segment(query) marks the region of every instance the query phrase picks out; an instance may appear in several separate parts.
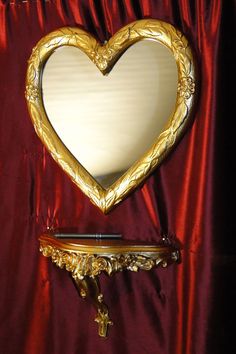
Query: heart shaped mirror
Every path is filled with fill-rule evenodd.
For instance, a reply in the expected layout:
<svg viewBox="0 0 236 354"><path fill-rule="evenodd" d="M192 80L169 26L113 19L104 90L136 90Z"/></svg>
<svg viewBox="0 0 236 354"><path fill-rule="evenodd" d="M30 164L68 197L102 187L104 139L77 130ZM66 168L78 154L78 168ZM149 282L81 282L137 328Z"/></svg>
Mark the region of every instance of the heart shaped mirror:
<svg viewBox="0 0 236 354"><path fill-rule="evenodd" d="M39 42L33 51L28 64L26 94L29 111L37 133L55 160L70 177L101 210L106 213L144 180L171 150L181 135L189 118L195 91L195 74L192 53L185 37L171 25L155 20L141 20L133 23L120 30L105 45L100 45L89 33L77 28L63 28L48 35Z"/></svg>
<svg viewBox="0 0 236 354"><path fill-rule="evenodd" d="M177 67L173 55L166 47L153 41L143 40L130 47L114 66L109 75L103 75L82 51L70 46L64 46L51 55L45 66L42 80L43 100L47 115L52 125L60 138L74 156L104 188L108 188L134 164L153 144L156 137L160 134L175 106L177 87Z"/></svg>

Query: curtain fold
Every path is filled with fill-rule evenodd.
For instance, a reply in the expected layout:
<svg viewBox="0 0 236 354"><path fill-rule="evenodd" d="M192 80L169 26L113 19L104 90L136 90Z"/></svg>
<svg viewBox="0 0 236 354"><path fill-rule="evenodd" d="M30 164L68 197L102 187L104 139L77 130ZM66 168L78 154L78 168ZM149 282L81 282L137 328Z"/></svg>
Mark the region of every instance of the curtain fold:
<svg viewBox="0 0 236 354"><path fill-rule="evenodd" d="M233 95L227 88L232 80L233 61L232 54L235 35L234 3L229 1L149 0L84 0L8 1L0 0L0 156L0 219L1 223L0 248L0 272L1 276L0 309L0 349L7 354L72 354L77 353L146 354L218 354L236 351L233 336L227 321L231 313L235 293L232 274L235 269L235 252L230 224L233 218L227 203L227 195L231 193L230 163L226 158L232 148L229 129L234 104ZM192 124L176 148L157 170L148 178L143 186L138 189L108 215L103 215L64 174L51 158L37 137L29 117L24 96L27 61L33 48L40 38L52 31L63 26L80 26L91 33L102 42L109 39L118 29L135 20L149 17L169 22L181 30L188 37L196 56L199 79L199 95ZM182 258L180 264L147 272L118 274L110 278L101 276L101 284L114 326L110 329L108 338L104 340L98 337L94 309L79 297L67 272L56 268L50 261L39 254L37 237L48 229L63 230L85 233L122 233L124 238L159 242L165 234L181 246Z"/></svg>

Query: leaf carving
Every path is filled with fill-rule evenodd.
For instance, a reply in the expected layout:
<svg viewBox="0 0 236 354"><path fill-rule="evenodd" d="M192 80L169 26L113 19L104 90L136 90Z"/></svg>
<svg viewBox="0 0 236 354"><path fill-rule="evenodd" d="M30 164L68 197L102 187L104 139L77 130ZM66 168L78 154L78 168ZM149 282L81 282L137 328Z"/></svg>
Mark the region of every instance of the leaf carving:
<svg viewBox="0 0 236 354"><path fill-rule="evenodd" d="M121 201L145 179L150 175L154 168L158 166L180 137L189 118L195 95L195 70L192 52L187 40L183 35L170 24L160 21L149 19L144 19L130 24L118 31L106 44L102 45L92 36L82 29L66 27L53 32L41 39L32 52L28 65L25 94L30 115L34 125L36 132L55 160L81 190L105 213L110 210ZM83 51L97 66L103 72L111 68L116 59L129 46L142 39L151 39L166 46L173 53L178 69L178 90L175 110L171 116L166 126L150 149L121 177L111 186L107 189L102 188L74 157L61 142L48 120L43 104L41 94L41 77L44 64L53 51L63 45L72 45ZM144 267L150 267L150 263ZM140 268L142 263L140 259Z"/></svg>

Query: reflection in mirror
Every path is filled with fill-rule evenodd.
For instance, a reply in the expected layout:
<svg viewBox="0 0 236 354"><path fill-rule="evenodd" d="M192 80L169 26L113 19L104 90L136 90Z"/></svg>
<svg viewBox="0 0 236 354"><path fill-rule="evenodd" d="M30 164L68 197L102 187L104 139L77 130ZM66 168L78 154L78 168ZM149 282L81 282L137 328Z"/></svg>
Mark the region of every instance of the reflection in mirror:
<svg viewBox="0 0 236 354"><path fill-rule="evenodd" d="M42 83L43 100L48 117L52 125L64 144L75 157L105 189L109 186L152 146L156 137L160 134L175 106L177 91L177 67L172 53L164 45L148 40L142 40L131 46L121 57L107 76L103 76L97 68L84 53L75 47L65 46L58 49L51 55L44 68Z"/></svg>

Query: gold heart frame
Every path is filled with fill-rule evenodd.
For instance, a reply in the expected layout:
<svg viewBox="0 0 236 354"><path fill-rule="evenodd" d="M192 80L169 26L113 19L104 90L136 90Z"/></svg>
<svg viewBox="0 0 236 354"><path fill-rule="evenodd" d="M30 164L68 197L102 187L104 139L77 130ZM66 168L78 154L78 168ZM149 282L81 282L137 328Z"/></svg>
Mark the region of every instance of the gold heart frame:
<svg viewBox="0 0 236 354"><path fill-rule="evenodd" d="M122 28L106 43L102 45L89 33L79 28L66 27L55 31L42 38L33 50L28 63L26 82L26 98L29 112L37 134L54 159L69 176L74 183L89 197L91 201L105 213L109 212L114 206L120 202L146 178L159 165L181 136L188 122L192 108L195 94L195 68L192 51L185 36L170 24L161 21L150 19L146 19L134 22ZM57 135L46 114L43 102L41 85L43 69L47 60L56 49L62 46L73 46L79 48L92 60L103 75L108 73L125 50L136 42L144 39L156 41L170 49L176 61L178 72L178 85L176 102L174 111L169 118L165 127L150 149L114 183L107 189L103 188L75 158Z"/></svg>

